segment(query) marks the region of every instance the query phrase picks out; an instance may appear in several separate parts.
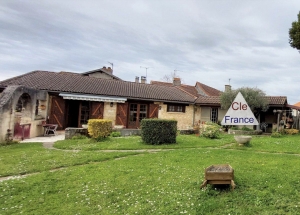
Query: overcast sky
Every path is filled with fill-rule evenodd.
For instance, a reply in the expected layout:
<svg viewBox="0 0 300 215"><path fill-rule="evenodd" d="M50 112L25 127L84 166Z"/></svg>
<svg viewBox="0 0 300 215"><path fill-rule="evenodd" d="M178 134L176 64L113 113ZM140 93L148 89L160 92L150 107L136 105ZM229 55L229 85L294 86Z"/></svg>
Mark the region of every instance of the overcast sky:
<svg viewBox="0 0 300 215"><path fill-rule="evenodd" d="M162 80L163 76L171 74L175 69L185 84L194 85L196 81L224 91L224 85L230 83L233 89L241 87L257 87L263 90L267 95L276 96L287 96L289 105L300 101L300 55L298 51L290 47L288 32L292 22L297 20L297 15L300 10L300 0L294 0L255 0L251 1L231 0L90 0L50 0L46 1L34 0L29 1L17 0L0 0L0 81L35 70L84 72L100 68L104 66L110 66L109 62L114 64L114 75L128 81L134 81L135 76L147 76L145 67L149 67L147 74L148 83L152 80Z"/></svg>

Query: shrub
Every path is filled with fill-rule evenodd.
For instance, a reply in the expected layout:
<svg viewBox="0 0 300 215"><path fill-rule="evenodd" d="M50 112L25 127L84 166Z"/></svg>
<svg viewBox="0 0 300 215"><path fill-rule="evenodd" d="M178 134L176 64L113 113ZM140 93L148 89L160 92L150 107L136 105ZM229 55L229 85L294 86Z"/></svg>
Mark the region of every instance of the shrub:
<svg viewBox="0 0 300 215"><path fill-rule="evenodd" d="M141 134L142 140L146 143L156 145L156 144L171 143L176 143L177 125L177 121L175 120L152 119L151 119L143 119L141 122Z"/></svg>
<svg viewBox="0 0 300 215"><path fill-rule="evenodd" d="M254 130L245 126L244 126L239 130L248 131L252 131Z"/></svg>
<svg viewBox="0 0 300 215"><path fill-rule="evenodd" d="M13 140L11 140L7 141L7 140L3 142L0 142L0 146L5 146L10 145L17 144L20 142Z"/></svg>
<svg viewBox="0 0 300 215"><path fill-rule="evenodd" d="M110 136L115 137L121 137L121 132L112 132L110 135Z"/></svg>
<svg viewBox="0 0 300 215"><path fill-rule="evenodd" d="M284 129L284 133L290 135L294 135L299 133L299 130L295 129Z"/></svg>
<svg viewBox="0 0 300 215"><path fill-rule="evenodd" d="M272 132L271 137L275 138L279 138L282 137L282 134L278 132L274 131L276 132Z"/></svg>
<svg viewBox="0 0 300 215"><path fill-rule="evenodd" d="M207 122L207 123L203 125L200 129L200 136L212 139L216 138L220 138L219 137L221 133L221 126L218 125L218 124L210 122Z"/></svg>
<svg viewBox="0 0 300 215"><path fill-rule="evenodd" d="M92 119L88 120L88 132L91 137L98 140L102 140L102 139L107 137L112 131L112 122L111 120L99 119Z"/></svg>

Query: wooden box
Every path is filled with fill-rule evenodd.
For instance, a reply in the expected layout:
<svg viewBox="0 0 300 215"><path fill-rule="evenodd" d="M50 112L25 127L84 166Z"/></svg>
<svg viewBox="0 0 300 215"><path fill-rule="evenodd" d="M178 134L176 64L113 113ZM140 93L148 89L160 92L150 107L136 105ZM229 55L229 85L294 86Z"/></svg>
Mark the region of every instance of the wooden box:
<svg viewBox="0 0 300 215"><path fill-rule="evenodd" d="M221 164L219 165L212 165L206 168L205 171L205 179L201 186L201 188L202 188L208 184L230 184L232 187L233 190L235 188L234 179L234 169L228 164Z"/></svg>

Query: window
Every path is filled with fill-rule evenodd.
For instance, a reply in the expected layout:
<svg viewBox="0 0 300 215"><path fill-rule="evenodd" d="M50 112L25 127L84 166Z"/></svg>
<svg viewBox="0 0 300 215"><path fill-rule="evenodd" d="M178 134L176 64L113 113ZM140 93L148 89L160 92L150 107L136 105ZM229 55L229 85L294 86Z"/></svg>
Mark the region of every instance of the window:
<svg viewBox="0 0 300 215"><path fill-rule="evenodd" d="M167 112L183 112L184 114L185 110L185 106L183 105L178 105L168 104L167 107Z"/></svg>
<svg viewBox="0 0 300 215"><path fill-rule="evenodd" d="M211 119L210 117L211 122L217 123L218 121L218 108L211 108Z"/></svg>

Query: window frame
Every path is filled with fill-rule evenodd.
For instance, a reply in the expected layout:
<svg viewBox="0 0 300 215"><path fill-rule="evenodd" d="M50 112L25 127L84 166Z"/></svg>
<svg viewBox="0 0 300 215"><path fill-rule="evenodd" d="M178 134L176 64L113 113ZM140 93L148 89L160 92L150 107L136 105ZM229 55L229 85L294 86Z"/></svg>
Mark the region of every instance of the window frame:
<svg viewBox="0 0 300 215"><path fill-rule="evenodd" d="M167 112L180 113L185 113L185 106L187 105L179 104L167 104Z"/></svg>

